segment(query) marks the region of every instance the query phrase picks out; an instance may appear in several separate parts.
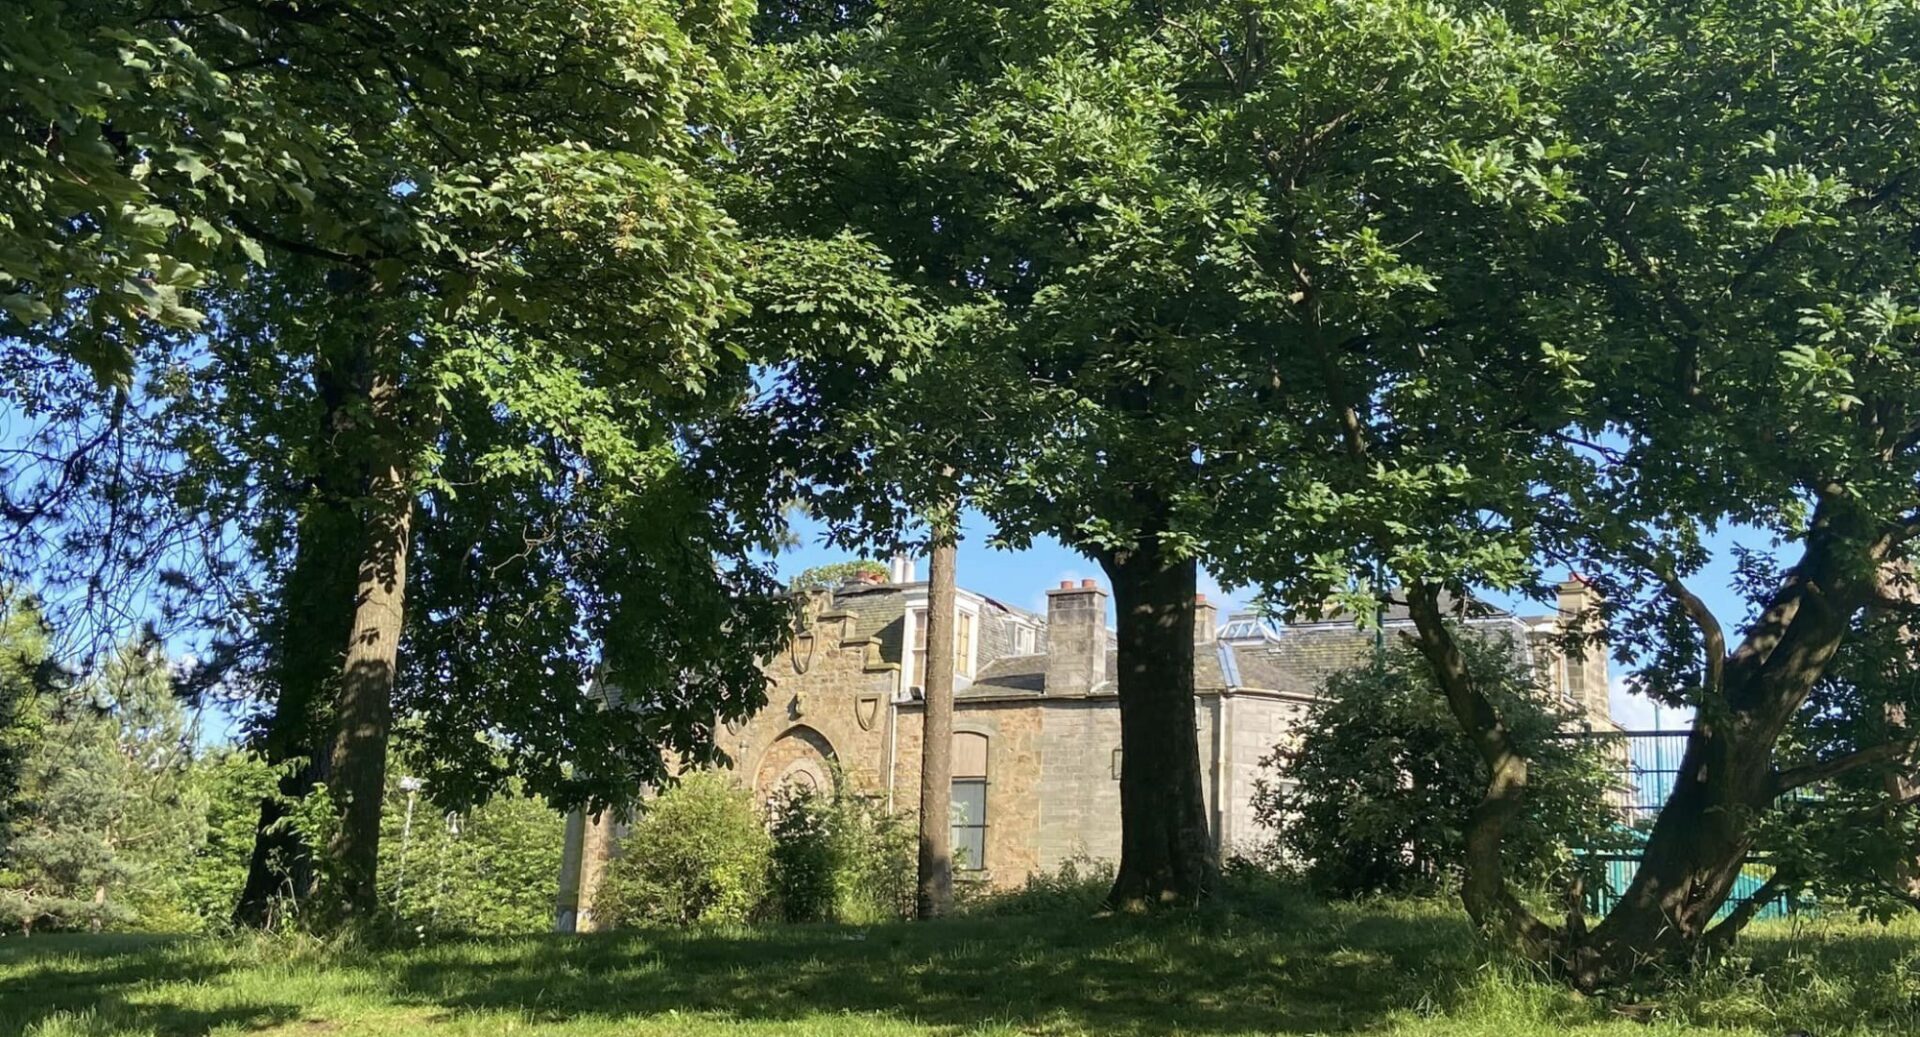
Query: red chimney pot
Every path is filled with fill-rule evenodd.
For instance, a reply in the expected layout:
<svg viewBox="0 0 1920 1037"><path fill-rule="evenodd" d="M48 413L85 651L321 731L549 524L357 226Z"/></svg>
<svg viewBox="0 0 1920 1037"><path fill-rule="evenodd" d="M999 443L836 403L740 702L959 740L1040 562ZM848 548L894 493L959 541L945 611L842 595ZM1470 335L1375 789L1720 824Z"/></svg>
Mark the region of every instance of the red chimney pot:
<svg viewBox="0 0 1920 1037"><path fill-rule="evenodd" d="M1095 589L1097 585L1095 580L1089 578L1087 579L1082 579L1080 585L1082 589Z"/></svg>

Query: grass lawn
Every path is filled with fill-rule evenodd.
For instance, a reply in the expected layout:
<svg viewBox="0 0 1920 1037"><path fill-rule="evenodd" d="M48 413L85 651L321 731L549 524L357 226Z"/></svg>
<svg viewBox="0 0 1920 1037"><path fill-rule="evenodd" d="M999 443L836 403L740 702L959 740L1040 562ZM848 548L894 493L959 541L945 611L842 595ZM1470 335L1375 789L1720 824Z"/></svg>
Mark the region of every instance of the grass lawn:
<svg viewBox="0 0 1920 1037"><path fill-rule="evenodd" d="M1577 997L1479 953L1457 909L1447 904L1320 905L1278 901L1213 908L1189 917L1092 919L1075 912L868 927L790 927L738 932L646 932L575 938L546 936L439 943L399 950L341 950L294 939L229 940L73 935L0 938L0 1036L244 1034L300 1035L504 1034L708 1037L759 1035L1239 1034L1526 1035L1814 1034L1920 1034L1920 918L1885 927L1835 920L1760 924L1740 949L1745 958L1690 978L1659 997L1628 1006Z"/></svg>

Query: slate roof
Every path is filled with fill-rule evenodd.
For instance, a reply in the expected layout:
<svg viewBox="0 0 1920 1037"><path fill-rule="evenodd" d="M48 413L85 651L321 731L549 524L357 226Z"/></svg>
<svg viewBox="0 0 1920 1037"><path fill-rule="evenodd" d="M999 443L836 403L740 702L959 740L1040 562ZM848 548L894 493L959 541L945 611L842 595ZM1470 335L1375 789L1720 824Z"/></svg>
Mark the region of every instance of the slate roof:
<svg viewBox="0 0 1920 1037"><path fill-rule="evenodd" d="M1260 629L1258 636L1237 636L1195 646L1195 690L1250 689L1310 697L1330 674L1367 663L1375 650L1377 633L1356 627L1352 615L1334 614L1320 620L1292 624L1276 630L1260 624L1239 623L1238 630ZM887 658L901 658L903 590L917 584L848 585L837 590L834 606L855 616L855 637L879 636ZM955 690L957 699L1039 696L1046 694L1046 653L1003 656L983 663L973 681ZM1470 622L1527 622L1477 600L1468 600L1465 612ZM1395 602L1381 616L1389 639L1411 624L1405 604ZM1118 655L1110 631L1105 682L1092 690L1094 696L1113 694ZM1044 617L989 598L989 604L1044 623ZM1454 612L1458 602L1442 599L1443 611ZM1229 626L1252 617L1232 615L1225 620Z"/></svg>

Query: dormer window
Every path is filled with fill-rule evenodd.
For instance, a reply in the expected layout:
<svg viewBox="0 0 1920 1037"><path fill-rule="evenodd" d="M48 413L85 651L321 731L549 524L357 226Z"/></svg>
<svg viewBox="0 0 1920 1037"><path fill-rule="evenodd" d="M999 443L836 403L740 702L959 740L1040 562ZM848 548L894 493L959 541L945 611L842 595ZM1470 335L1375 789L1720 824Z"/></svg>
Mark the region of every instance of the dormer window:
<svg viewBox="0 0 1920 1037"><path fill-rule="evenodd" d="M1022 624L1013 627L1013 655L1028 655L1035 654L1036 646L1036 632L1033 627Z"/></svg>
<svg viewBox="0 0 1920 1037"><path fill-rule="evenodd" d="M974 656L976 615L964 610L957 610L955 630L955 658L954 671L957 676L971 679L974 673ZM909 650L912 687L924 688L926 681L926 657L928 629L928 610L924 608L911 609L912 638Z"/></svg>

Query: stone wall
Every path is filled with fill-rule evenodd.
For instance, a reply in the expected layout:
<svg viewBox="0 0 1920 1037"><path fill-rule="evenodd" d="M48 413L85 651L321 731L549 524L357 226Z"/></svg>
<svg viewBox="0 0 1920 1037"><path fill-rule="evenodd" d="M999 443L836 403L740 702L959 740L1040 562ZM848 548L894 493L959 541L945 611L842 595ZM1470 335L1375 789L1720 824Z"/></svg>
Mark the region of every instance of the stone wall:
<svg viewBox="0 0 1920 1037"><path fill-rule="evenodd" d="M980 873L958 873L961 881L984 881L998 887L1016 887L1042 864L1038 851L1046 794L1042 787L1042 704L1034 700L963 700L956 702L954 730L984 735L988 740L986 866ZM903 703L898 714L898 741L894 772L895 806L907 813L917 807L922 741L922 702Z"/></svg>
<svg viewBox="0 0 1920 1037"><path fill-rule="evenodd" d="M1274 693L1241 691L1219 697L1223 720L1223 743L1221 747L1223 802L1217 814L1217 834L1223 855L1239 849L1249 849L1272 836L1255 823L1251 805L1257 781L1270 774L1260 764L1277 745L1301 737L1301 728L1310 700Z"/></svg>
<svg viewBox="0 0 1920 1037"><path fill-rule="evenodd" d="M720 748L732 759L731 770L760 796L769 794L773 783L812 753L828 756L857 788L871 790L883 787L888 739L889 698L897 682L899 665L882 659L878 639L849 636L857 630L857 617L845 613L827 612L818 616L810 630L796 638L786 653L768 663L768 706L743 723L727 725L719 734Z"/></svg>

